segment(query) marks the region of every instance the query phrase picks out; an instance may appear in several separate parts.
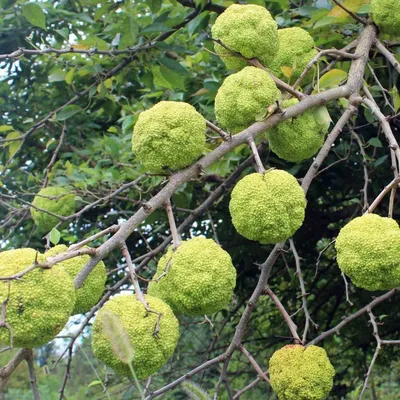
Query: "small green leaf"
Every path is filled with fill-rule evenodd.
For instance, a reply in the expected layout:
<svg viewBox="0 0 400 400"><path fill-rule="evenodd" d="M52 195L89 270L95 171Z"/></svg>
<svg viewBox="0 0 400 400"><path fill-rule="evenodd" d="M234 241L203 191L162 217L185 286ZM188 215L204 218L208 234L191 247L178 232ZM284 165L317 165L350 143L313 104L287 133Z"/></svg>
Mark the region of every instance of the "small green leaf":
<svg viewBox="0 0 400 400"><path fill-rule="evenodd" d="M22 6L22 15L33 25L41 28L45 30L46 30L46 16L42 9L38 4L32 3L27 3Z"/></svg>
<svg viewBox="0 0 400 400"><path fill-rule="evenodd" d="M375 137L376 138L372 138L368 141L368 145L369 144L374 147L383 147L382 143L381 143L380 139Z"/></svg>
<svg viewBox="0 0 400 400"><path fill-rule="evenodd" d="M321 107L317 107L314 111L314 117L319 124L324 126L327 129L329 129L330 124L332 121L332 120L326 106L319 106Z"/></svg>
<svg viewBox="0 0 400 400"><path fill-rule="evenodd" d="M69 29L67 28L63 28L59 30L56 29L55 32L56 32L65 39L68 40L69 38Z"/></svg>
<svg viewBox="0 0 400 400"><path fill-rule="evenodd" d="M89 383L87 387L88 387L88 388L93 386L101 384L100 385L103 383L99 380L95 380L93 381L90 383Z"/></svg>
<svg viewBox="0 0 400 400"><path fill-rule="evenodd" d="M374 162L374 166L376 167L382 164L388 159L388 155L385 155L379 158Z"/></svg>
<svg viewBox="0 0 400 400"><path fill-rule="evenodd" d="M64 81L66 76L66 74L63 70L58 68L58 69L53 70L49 76L48 75L48 80L49 82L53 82Z"/></svg>
<svg viewBox="0 0 400 400"><path fill-rule="evenodd" d="M58 113L56 115L56 120L61 121L63 121L67 119L81 111L82 111L81 107L80 107L76 105L69 105L64 108Z"/></svg>
<svg viewBox="0 0 400 400"><path fill-rule="evenodd" d="M399 92L396 86L394 86L391 92L392 94L393 101L395 110L396 114L400 108L400 97Z"/></svg>
<svg viewBox="0 0 400 400"><path fill-rule="evenodd" d="M49 235L50 240L53 245L57 245L59 242L61 235L59 231L54 227L50 232L50 237Z"/></svg>
<svg viewBox="0 0 400 400"><path fill-rule="evenodd" d="M146 2L151 10L154 14L158 12L161 8L162 4L162 0L147 0Z"/></svg>
<svg viewBox="0 0 400 400"><path fill-rule="evenodd" d="M73 81L74 74L75 70L75 68L73 68L69 70L65 76L65 80L67 84L71 84Z"/></svg>

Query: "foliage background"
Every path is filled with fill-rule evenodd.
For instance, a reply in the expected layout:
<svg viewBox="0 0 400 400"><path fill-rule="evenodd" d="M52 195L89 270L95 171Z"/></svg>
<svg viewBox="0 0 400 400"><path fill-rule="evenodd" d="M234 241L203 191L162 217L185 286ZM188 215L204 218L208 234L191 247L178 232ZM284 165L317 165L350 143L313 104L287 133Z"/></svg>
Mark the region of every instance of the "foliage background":
<svg viewBox="0 0 400 400"><path fill-rule="evenodd" d="M25 132L37 121L92 84L88 94L55 115L23 143L19 141L4 143L0 154L1 192L30 201L41 186L64 125L66 133L59 156L49 176L51 184L66 186L75 192L82 206L105 196L125 183L132 181L146 172L136 161L130 145L133 126L139 113L162 99L191 102L208 120L214 120L213 103L217 88L229 73L214 52L207 34L217 14L206 10L165 41L137 54L136 59L111 78L100 83L100 78L125 57L77 54L30 56L0 62L0 137L16 137ZM369 174L368 199L373 200L391 178L390 157L376 120L365 107L352 122L362 141L365 157L349 131L344 131L325 162L324 168L310 188L305 222L294 238L302 263L311 316L320 328L311 330L310 339L340 322L343 316L350 314L370 301L372 293L350 286L351 305L345 300L345 288L332 248L320 253L337 235L340 227L363 210L364 164ZM182 21L196 8L204 8L207 2L198 0L188 8L175 1L125 1L73 0L28 2L23 0L0 0L0 54L8 54L19 48L62 48L111 50L143 45ZM220 199L184 233L184 238L200 235L216 237L232 257L239 276L234 301L230 307L211 317L213 325L197 320L182 319L180 344L172 360L152 382L152 387L158 388L223 350L230 342L234 328L258 279L258 264L266 259L272 247L248 241L235 232L228 213L229 193ZM299 1L278 0L246 2L265 5L275 17L280 27L298 26L308 30L319 48L343 48L357 37L360 26L329 1ZM323 343L337 372L331 399L356 398L375 347L367 316L363 316ZM134 186L109 201L103 202L60 231L62 243L73 243L130 217L142 202L156 193L165 182L166 176L147 176L140 181L140 190ZM251 317L246 334L246 346L265 370L271 354L289 340L289 333L274 305L264 297ZM246 146L240 146L206 171L202 180L187 183L172 197L178 226L251 152ZM75 353L66 399L104 398L98 376L104 381L106 369L90 354L90 329L86 329ZM43 250L45 244L29 217L29 207L17 200L6 203L0 199L0 245L4 249L28 246ZM376 366L367 399L399 399L400 393L399 348L384 347ZM398 79L380 54L371 54L370 65L386 92L387 103L370 70L365 73L369 88L386 115L396 115L400 105L397 89ZM275 266L270 284L291 315L301 308L300 291L292 255L288 250ZM157 210L129 237L128 246L135 258L158 246L168 234L168 223L164 210ZM66 343L58 341L38 350L39 386L43 399L55 399L65 369L62 364L52 370L52 362ZM400 304L394 300L378 307L377 315L381 319L380 333L382 338L400 339ZM255 373L244 357L236 354L228 372L233 387L240 389L255 378ZM31 399L26 367L21 366L10 380L4 399ZM261 154L265 165L285 169L300 179L311 165L311 159L299 164L285 163L267 149ZM107 385L111 398L130 399L136 389L126 380L110 375ZM320 89L337 86L346 76L351 62L339 60L331 77L318 82ZM211 391L219 377L219 368L215 368L194 379ZM266 384L261 382L245 399L275 398ZM110 271L123 264L120 254L114 251L105 261ZM328 107L332 120L336 122L343 110L343 103L330 103ZM368 11L368 1L344 1L362 14ZM123 269L109 274L109 286L123 277ZM156 260L148 264L142 276L150 277L155 271ZM167 399L185 399L179 389L163 397ZM210 150L222 142L212 134L207 142ZM400 124L399 116L389 121L397 137ZM304 314L300 312L293 317L299 327L304 326ZM387 202L383 202L377 211L381 215L387 215ZM3 366L12 355L4 352L0 357ZM394 219L400 217L396 198ZM231 1L215 1L219 5L227 7ZM327 62L324 58L319 65L321 70ZM93 245L100 245L106 238L101 238ZM80 320L71 321L71 330Z"/></svg>

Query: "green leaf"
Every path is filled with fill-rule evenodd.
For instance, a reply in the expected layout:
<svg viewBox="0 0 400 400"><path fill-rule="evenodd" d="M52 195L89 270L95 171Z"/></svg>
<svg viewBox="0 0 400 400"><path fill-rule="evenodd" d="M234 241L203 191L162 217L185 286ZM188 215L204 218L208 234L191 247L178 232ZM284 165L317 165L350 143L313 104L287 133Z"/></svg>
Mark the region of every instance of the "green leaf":
<svg viewBox="0 0 400 400"><path fill-rule="evenodd" d="M332 25L335 22L336 18L331 16L325 16L317 21L314 25L314 29L320 28L328 25Z"/></svg>
<svg viewBox="0 0 400 400"><path fill-rule="evenodd" d="M332 69L322 76L319 81L319 89L324 88L324 89L336 87L344 81L347 77L347 72L344 71L339 69Z"/></svg>
<svg viewBox="0 0 400 400"><path fill-rule="evenodd" d="M376 138L372 138L368 141L368 145L369 144L374 147L383 147L383 146L379 138L375 137Z"/></svg>
<svg viewBox="0 0 400 400"><path fill-rule="evenodd" d="M19 149L22 143L22 140L16 140L14 141L6 142L6 146L8 146L9 158L10 159L12 158ZM10 132L6 137L6 139L13 139L18 137L22 135L18 132L14 131L12 132Z"/></svg>
<svg viewBox="0 0 400 400"><path fill-rule="evenodd" d="M55 82L64 81L66 76L66 73L61 69L56 69L52 71L52 72L48 77L48 81L51 82Z"/></svg>
<svg viewBox="0 0 400 400"><path fill-rule="evenodd" d="M138 34L138 25L135 19L132 15L129 15L124 18L122 25L122 37L119 43L118 49L122 49L132 46L136 42Z"/></svg>
<svg viewBox="0 0 400 400"><path fill-rule="evenodd" d="M55 32L56 32L61 36L67 40L69 39L69 29L67 28L63 28L59 30L56 29Z"/></svg>
<svg viewBox="0 0 400 400"><path fill-rule="evenodd" d="M89 383L87 387L88 387L88 388L93 386L101 384L100 385L103 383L99 380L95 380L93 381L90 383Z"/></svg>
<svg viewBox="0 0 400 400"><path fill-rule="evenodd" d="M326 106L320 106L315 109L313 115L314 113L314 117L319 124L324 126L327 129L329 129L330 124L332 120Z"/></svg>
<svg viewBox="0 0 400 400"><path fill-rule="evenodd" d="M376 167L382 164L388 159L388 155L385 155L379 158L374 162L374 166Z"/></svg>
<svg viewBox="0 0 400 400"><path fill-rule="evenodd" d="M154 84L163 87L171 89L178 89L185 90L184 80L181 74L176 73L173 71L163 66L154 66L152 69L154 80Z"/></svg>
<svg viewBox="0 0 400 400"><path fill-rule="evenodd" d="M75 69L76 68L73 68L68 71L68 72L65 76L65 80L67 84L71 84L73 80Z"/></svg>
<svg viewBox="0 0 400 400"><path fill-rule="evenodd" d="M33 25L41 28L45 30L46 30L46 18L45 14L40 6L34 3L27 3L22 6L22 13L25 18Z"/></svg>
<svg viewBox="0 0 400 400"><path fill-rule="evenodd" d="M162 4L162 0L146 0L146 2L151 10L154 14L158 12L161 8Z"/></svg>
<svg viewBox="0 0 400 400"><path fill-rule="evenodd" d="M400 97L399 92L396 86L394 86L391 92L393 100L395 110L396 114L400 108Z"/></svg>
<svg viewBox="0 0 400 400"><path fill-rule="evenodd" d="M8 125L1 125L0 128L0 132L14 131L13 130L15 129L12 126Z"/></svg>
<svg viewBox="0 0 400 400"><path fill-rule="evenodd" d="M67 119L81 111L82 111L81 107L80 107L76 105L69 105L64 108L58 113L56 115L56 120L61 121L63 121Z"/></svg>
<svg viewBox="0 0 400 400"><path fill-rule="evenodd" d="M54 227L50 232L50 234L49 238L51 242L53 245L57 245L59 242L61 235L59 231Z"/></svg>

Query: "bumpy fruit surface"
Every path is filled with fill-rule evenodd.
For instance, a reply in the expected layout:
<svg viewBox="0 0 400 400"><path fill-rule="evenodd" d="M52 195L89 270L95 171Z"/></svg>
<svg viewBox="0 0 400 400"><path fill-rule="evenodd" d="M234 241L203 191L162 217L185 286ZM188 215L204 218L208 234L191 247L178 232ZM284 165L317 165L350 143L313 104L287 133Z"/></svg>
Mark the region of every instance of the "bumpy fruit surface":
<svg viewBox="0 0 400 400"><path fill-rule="evenodd" d="M161 300L150 296L144 296L151 310L163 314L159 324L159 333L154 336L158 315L147 311L142 303L138 301L134 295L121 295L110 300L101 308L96 317L92 330L92 348L95 356L120 375L131 376L129 366L121 361L114 352L108 336L104 332L102 318L105 313L110 312L116 315L128 335L134 350L133 367L139 379L147 378L162 367L173 353L177 344L179 336L179 323L169 306Z"/></svg>
<svg viewBox="0 0 400 400"><path fill-rule="evenodd" d="M350 277L354 285L371 291L378 290L388 290L400 285L400 230L396 221L390 218L382 217L375 214L369 214L355 218L341 229L336 241L337 261L340 268L344 273Z"/></svg>
<svg viewBox="0 0 400 400"><path fill-rule="evenodd" d="M279 170L269 170L265 174L255 173L248 175L239 181L232 191L229 208L233 223L238 233L250 240L256 240L263 244L275 244L287 239L293 235L302 224L304 219L306 203L304 192L294 177L285 171Z"/></svg>
<svg viewBox="0 0 400 400"><path fill-rule="evenodd" d="M0 281L0 304L8 298L6 309L6 321L12 328L14 346L19 347L33 348L44 345L55 337L63 328L72 312L75 302L75 294L73 281L63 269L53 267L49 269L37 268L24 275L22 279L10 281L10 287L6 281ZM24 249L9 250L0 253L0 276L4 277L16 274L31 266L36 261L41 263L45 260L44 256L32 248L22 248ZM10 345L10 331L4 327L0 327L0 341Z"/></svg>
<svg viewBox="0 0 400 400"><path fill-rule="evenodd" d="M158 278L168 267L166 274L158 282L154 281L149 284L148 293L153 296L160 298L170 305L174 312L178 314L185 314L191 316L213 314L226 306L231 299L236 282L236 271L233 266L230 255L211 239L201 238L193 238L181 244L175 251L170 247L165 255L160 259L154 279Z"/></svg>
<svg viewBox="0 0 400 400"><path fill-rule="evenodd" d="M104 263L100 261L86 279L81 287L76 290L76 302L72 314L83 314L89 311L99 300L105 288L105 284L107 277L107 272ZM90 255L83 255L60 262L55 266L64 268L73 280L83 268L90 259ZM45 253L45 257L55 256L60 253L67 251L67 246L63 245L57 245Z"/></svg>
<svg viewBox="0 0 400 400"><path fill-rule="evenodd" d="M325 126L320 124L315 118L312 109L294 118L282 122L278 125L267 132L267 136L271 150L284 160L294 162L299 162L314 156L322 146L324 142L325 135L327 131ZM298 99L292 99L283 102L283 108L287 108L298 103Z"/></svg>
<svg viewBox="0 0 400 400"><path fill-rule="evenodd" d="M38 192L32 203L34 206L61 216L68 216L74 213L76 208L75 195L69 192L65 189L61 187L46 187ZM43 232L48 232L61 221L56 217L31 207L31 215L39 230Z"/></svg>
<svg viewBox="0 0 400 400"><path fill-rule="evenodd" d="M280 94L275 83L266 71L253 67L246 67L239 72L231 75L226 78L219 89L215 99L215 113L218 123L225 129L233 133L238 133L253 124L262 113L267 114L267 108L279 98Z"/></svg>
<svg viewBox="0 0 400 400"><path fill-rule="evenodd" d="M302 28L293 27L278 30L278 35L280 46L275 58L273 60L269 65L269 67L275 75L284 80L290 79L293 83L301 74L309 63L317 53L314 41L310 34Z"/></svg>
<svg viewBox="0 0 400 400"><path fill-rule="evenodd" d="M270 382L273 389L277 394L280 400L323 400L327 397L332 388L335 371L324 349L317 346L304 347L300 345L288 345L274 353L270 360L269 366L270 376Z"/></svg>
<svg viewBox="0 0 400 400"><path fill-rule="evenodd" d="M265 65L269 64L275 56L278 50L279 46L277 30L277 24L269 12L264 7L255 5L245 5L233 4L226 9L216 20L212 28L212 37L221 41L229 49L224 48L221 44L215 43L215 50L229 69L239 70L247 65L244 60L232 54L228 49L239 53L247 59L256 58Z"/></svg>
<svg viewBox="0 0 400 400"><path fill-rule="evenodd" d="M204 150L205 146L205 136L206 124L204 118L196 111L194 107L187 103L170 101L161 101L147 111L142 112L139 116L134 128L132 139L132 148L138 158L150 172L160 172L166 169L175 170L188 166L200 156Z"/></svg>
<svg viewBox="0 0 400 400"><path fill-rule="evenodd" d="M400 0L371 0L370 11L371 17L373 21L379 28L381 32L385 33L394 37L400 37Z"/></svg>

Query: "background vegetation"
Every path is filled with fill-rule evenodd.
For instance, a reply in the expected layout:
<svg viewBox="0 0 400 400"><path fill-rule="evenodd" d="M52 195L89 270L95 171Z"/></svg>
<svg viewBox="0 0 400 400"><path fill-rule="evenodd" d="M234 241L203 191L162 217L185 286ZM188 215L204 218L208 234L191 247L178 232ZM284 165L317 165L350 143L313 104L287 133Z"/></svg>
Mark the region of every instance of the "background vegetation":
<svg viewBox="0 0 400 400"><path fill-rule="evenodd" d="M50 240L67 244L76 243L109 227L126 221L164 186L169 176L148 175L131 151L132 129L139 113L161 100L189 101L207 120L214 121L213 103L216 92L228 72L213 50L213 44L208 35L215 17L232 1L174 0L123 1L77 0L46 1L0 0L0 53L6 55L19 49L44 50L41 54L24 52L0 58L0 245L2 249L30 247L43 251L46 242L36 230L29 213L29 203L47 178L53 184L67 187L76 194L81 208L101 199L97 204L75 218ZM346 287L335 259L335 249L330 244L348 221L362 213L393 178L391 155L378 120L367 107L360 106L357 116L353 117L332 148L307 194L308 203L305 222L294 238L306 287L308 309L312 320L308 341L332 328L382 294L368 292L349 285L350 302L346 300ZM202 235L216 239L231 255L238 274L234 301L229 307L206 320L181 318L181 339L173 358L151 381L151 390L160 388L205 361L222 353L230 343L236 326L259 279L259 265L265 261L273 247L249 241L237 234L231 223L228 207L230 186L225 187L209 208L201 213L193 213L252 153L247 145L241 145L206 169L199 179L183 184L172 198L177 226L190 218L183 230L183 238ZM273 0L240 2L265 5L281 27L299 26L311 33L318 49L343 48L359 37L363 25L332 2L320 0ZM330 399L357 399L376 346L367 312L322 342L337 372ZM115 376L93 357L90 348L90 324L81 329L84 317L75 317L70 323L65 336L82 329L73 349L69 378L64 395L69 400L88 398L131 399L137 392L129 380ZM263 296L250 316L243 342L263 370L267 370L269 358L275 350L290 342L291 335L278 310L268 296ZM400 76L381 53L372 48L364 76L365 82L397 137L400 126L398 85ZM302 332L306 321L294 256L287 242L273 269L268 283ZM400 399L399 346L384 346L376 363L364 399ZM40 394L44 400L58 398L69 354L54 368L54 363L69 343L69 339L59 339L35 351ZM164 243L169 234L168 219L161 207L152 213L126 240L133 259L137 259ZM340 85L346 80L352 60L336 60L322 79L317 76L334 58L322 57L305 91L323 91ZM396 296L374 308L381 339L400 340L400 304ZM229 365L228 378L232 389L240 390L258 377L253 367L242 353L236 351ZM28 399L32 398L26 365L22 363L11 377L2 399ZM284 169L299 178L304 177L313 160L295 164L285 162L269 151L266 143L260 152L265 166ZM111 252L104 260L109 270L108 288L118 284L126 273L124 261L118 249ZM222 366L217 364L192 378L211 393L220 376ZM275 398L268 384L263 381L241 397L245 399ZM345 0L344 5L367 19L368 0ZM347 102L340 100L327 105L334 124L342 114ZM151 278L159 255L140 266L142 277ZM210 131L207 146L210 152L223 142L219 136ZM165 399L186 399L180 387L164 395ZM400 49L397 42L384 42L400 61ZM389 200L385 198L379 205L378 214L387 216ZM1 365L5 365L12 357L13 351L0 354ZM400 218L398 195L394 203L394 219ZM109 235L92 242L93 247L101 246ZM255 171L250 161L241 175ZM118 290L132 290L126 280ZM48 49L67 49L62 55ZM229 396L221 389L222 400ZM114 192L125 184L126 190Z"/></svg>

